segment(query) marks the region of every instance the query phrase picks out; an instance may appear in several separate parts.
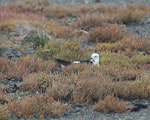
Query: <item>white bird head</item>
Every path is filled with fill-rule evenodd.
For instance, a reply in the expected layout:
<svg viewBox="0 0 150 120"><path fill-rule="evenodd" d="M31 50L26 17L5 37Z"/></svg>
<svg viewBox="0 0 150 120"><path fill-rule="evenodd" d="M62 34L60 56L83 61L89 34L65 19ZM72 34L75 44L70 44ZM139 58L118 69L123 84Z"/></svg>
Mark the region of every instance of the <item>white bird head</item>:
<svg viewBox="0 0 150 120"><path fill-rule="evenodd" d="M90 62L94 65L98 65L99 67L100 59L100 55L97 53L93 53L91 56Z"/></svg>

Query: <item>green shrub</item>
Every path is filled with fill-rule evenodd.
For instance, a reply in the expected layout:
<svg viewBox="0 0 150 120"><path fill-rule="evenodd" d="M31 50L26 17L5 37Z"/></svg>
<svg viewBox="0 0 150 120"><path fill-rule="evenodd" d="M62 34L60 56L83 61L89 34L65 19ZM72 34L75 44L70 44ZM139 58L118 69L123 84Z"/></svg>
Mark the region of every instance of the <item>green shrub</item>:
<svg viewBox="0 0 150 120"><path fill-rule="evenodd" d="M150 56L145 56L141 54L140 54L133 56L131 59L131 61L135 64L139 65L140 64L146 64L150 63Z"/></svg>
<svg viewBox="0 0 150 120"><path fill-rule="evenodd" d="M71 61L83 59L83 60L87 58L88 57L89 59L88 55L89 54L85 52L82 47L80 43L78 42L74 42L76 41L72 42L74 41L70 42L66 42L61 46L61 50L59 54L58 53L57 57L63 59L61 60Z"/></svg>
<svg viewBox="0 0 150 120"><path fill-rule="evenodd" d="M122 55L118 53L105 52L101 52L101 64L106 65L117 65L127 67L133 67L134 65L131 61L129 57Z"/></svg>
<svg viewBox="0 0 150 120"><path fill-rule="evenodd" d="M54 40L55 41L50 41L43 47L45 48L37 48L35 53L36 53L37 56L41 58L46 60L54 58L59 52L60 54L61 49L61 45L64 44L60 41Z"/></svg>
<svg viewBox="0 0 150 120"><path fill-rule="evenodd" d="M17 22L13 20L9 21L0 22L0 31L5 32L3 33L8 33L14 31L15 29L16 24Z"/></svg>
<svg viewBox="0 0 150 120"><path fill-rule="evenodd" d="M52 41L48 42L43 49L37 49L36 54L38 56L44 58L42 59L47 59L56 58L68 61L81 60L79 59L86 60L88 58L89 58L88 52L84 52L87 50L84 50L79 42L73 41L65 41L67 42L61 41Z"/></svg>

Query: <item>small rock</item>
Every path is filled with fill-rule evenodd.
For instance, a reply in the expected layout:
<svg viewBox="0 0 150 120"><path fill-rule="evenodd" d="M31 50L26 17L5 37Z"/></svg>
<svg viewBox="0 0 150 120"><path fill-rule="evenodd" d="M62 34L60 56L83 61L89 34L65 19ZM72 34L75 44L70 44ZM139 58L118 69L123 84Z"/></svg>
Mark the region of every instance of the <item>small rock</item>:
<svg viewBox="0 0 150 120"><path fill-rule="evenodd" d="M15 56L16 57L21 57L22 55L23 54L19 51L13 50L12 52Z"/></svg>
<svg viewBox="0 0 150 120"><path fill-rule="evenodd" d="M19 91L19 88L14 82L10 81L9 86L9 87L6 92L9 93L15 93L18 89Z"/></svg>
<svg viewBox="0 0 150 120"><path fill-rule="evenodd" d="M7 85L5 84L9 84L9 79L6 78L2 80L1 83Z"/></svg>
<svg viewBox="0 0 150 120"><path fill-rule="evenodd" d="M0 101L0 105L5 105L3 104L8 103L8 101L7 100L1 99Z"/></svg>
<svg viewBox="0 0 150 120"><path fill-rule="evenodd" d="M145 109L149 107L148 106L144 104L138 103L139 104L133 103L131 104L129 104L127 108L127 110L131 111L132 112L137 112L141 110L141 109Z"/></svg>
<svg viewBox="0 0 150 120"><path fill-rule="evenodd" d="M11 78L10 81L12 82L16 82L16 79L15 78Z"/></svg>
<svg viewBox="0 0 150 120"><path fill-rule="evenodd" d="M139 104L141 103L137 104L134 104L134 106L136 106L140 108L140 109L144 108L148 108L148 106L143 104Z"/></svg>

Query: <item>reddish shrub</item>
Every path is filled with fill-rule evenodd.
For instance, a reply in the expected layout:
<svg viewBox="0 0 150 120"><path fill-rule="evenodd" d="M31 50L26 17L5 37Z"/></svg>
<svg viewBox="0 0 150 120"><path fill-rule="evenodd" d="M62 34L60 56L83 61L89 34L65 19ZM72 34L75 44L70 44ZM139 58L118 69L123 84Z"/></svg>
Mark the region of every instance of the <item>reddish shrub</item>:
<svg viewBox="0 0 150 120"><path fill-rule="evenodd" d="M39 96L30 97L26 97L22 100L19 100L8 103L6 106L9 112L10 111L13 115L14 113L17 117L22 118L30 118L34 116L35 114L39 114L43 116L44 117L50 116L53 117L60 116L64 110L68 108L68 105L67 104L63 104L59 102L55 101L54 100L53 98L46 95L45 96L43 95L37 95Z"/></svg>
<svg viewBox="0 0 150 120"><path fill-rule="evenodd" d="M14 77L21 78L25 75L29 74L29 73L41 71L48 73L53 69L55 69L55 67L56 67L54 62L46 60L38 59L33 58L35 57L23 57L16 62L14 62L6 58L0 58L0 64L1 70L0 68L1 75L1 79L5 78L7 78L5 77L10 78Z"/></svg>
<svg viewBox="0 0 150 120"><path fill-rule="evenodd" d="M115 24L103 24L103 26L94 28L90 30L88 37L88 40L94 42L107 42L107 43L111 42L115 42L123 39L123 38L126 34L127 33L125 28L121 26L119 26Z"/></svg>
<svg viewBox="0 0 150 120"><path fill-rule="evenodd" d="M92 106L94 110L99 111L101 111L105 113L118 112L125 112L126 111L127 103L128 102L124 102L124 101L119 99L119 98L112 96L106 96L104 100L99 100L99 102Z"/></svg>
<svg viewBox="0 0 150 120"><path fill-rule="evenodd" d="M87 14L83 15L77 19L77 21L73 23L73 27L75 28L84 29L82 30L87 30L87 31L91 28L101 26L104 24L102 23L108 22L112 22L113 20L113 18L109 15L102 14L96 13L94 14L90 15L92 14Z"/></svg>

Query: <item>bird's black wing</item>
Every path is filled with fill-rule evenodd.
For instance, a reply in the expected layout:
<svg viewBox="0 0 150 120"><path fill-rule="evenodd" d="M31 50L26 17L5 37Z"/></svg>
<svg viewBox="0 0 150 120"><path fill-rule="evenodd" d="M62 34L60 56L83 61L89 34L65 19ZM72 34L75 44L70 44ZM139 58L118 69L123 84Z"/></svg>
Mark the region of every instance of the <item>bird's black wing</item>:
<svg viewBox="0 0 150 120"><path fill-rule="evenodd" d="M71 62L66 61L58 59L55 58L55 61L60 64L66 66L71 64Z"/></svg>

